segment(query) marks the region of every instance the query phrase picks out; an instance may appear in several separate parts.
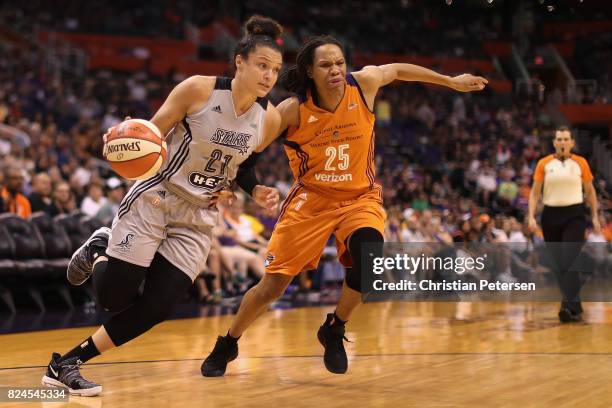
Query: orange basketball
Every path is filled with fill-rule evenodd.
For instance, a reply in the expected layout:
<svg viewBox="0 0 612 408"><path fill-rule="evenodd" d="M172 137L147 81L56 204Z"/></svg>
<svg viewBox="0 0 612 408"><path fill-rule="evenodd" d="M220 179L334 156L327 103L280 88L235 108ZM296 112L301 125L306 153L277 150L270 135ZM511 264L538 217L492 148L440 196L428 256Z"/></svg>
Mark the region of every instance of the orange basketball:
<svg viewBox="0 0 612 408"><path fill-rule="evenodd" d="M140 119L129 119L114 127L108 136L105 146L105 155L113 170L124 178L132 180L139 180L148 178L155 174L161 167L167 155L167 147L157 126L149 121Z"/></svg>

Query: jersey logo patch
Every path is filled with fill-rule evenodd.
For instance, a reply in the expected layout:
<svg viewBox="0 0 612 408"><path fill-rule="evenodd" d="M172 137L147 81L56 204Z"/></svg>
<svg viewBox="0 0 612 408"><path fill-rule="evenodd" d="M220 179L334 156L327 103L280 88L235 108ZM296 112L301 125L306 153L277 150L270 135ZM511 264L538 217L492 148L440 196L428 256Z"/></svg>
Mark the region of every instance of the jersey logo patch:
<svg viewBox="0 0 612 408"><path fill-rule="evenodd" d="M213 111L221 114L222 112L220 105L218 105L214 107L211 110Z"/></svg>
<svg viewBox="0 0 612 408"><path fill-rule="evenodd" d="M313 123L319 120L317 119L319 118L314 117L316 116L311 115L310 116L307 121L308 124Z"/></svg>
<svg viewBox="0 0 612 408"><path fill-rule="evenodd" d="M268 252L268 253L265 259L264 266L265 267L267 267L274 261L275 257L272 252Z"/></svg>
<svg viewBox="0 0 612 408"><path fill-rule="evenodd" d="M211 138L211 142L220 145L234 149L239 151L240 154L243 155L247 153L249 148L248 142L253 135L249 134L236 132L234 131L217 128L213 134Z"/></svg>
<svg viewBox="0 0 612 408"><path fill-rule="evenodd" d="M356 108L358 105L355 103L349 103L348 108L348 110L352 110Z"/></svg>
<svg viewBox="0 0 612 408"><path fill-rule="evenodd" d="M212 191L225 179L223 177L206 175L198 172L193 172L189 174L188 179L189 183L195 187L202 188Z"/></svg>
<svg viewBox="0 0 612 408"><path fill-rule="evenodd" d="M128 233L119 244L116 244L116 246L125 251L131 249L132 245L132 242L135 236L133 233Z"/></svg>
<svg viewBox="0 0 612 408"><path fill-rule="evenodd" d="M307 193L301 193L299 197L300 201L298 201L295 207L295 211L299 211L308 198Z"/></svg>

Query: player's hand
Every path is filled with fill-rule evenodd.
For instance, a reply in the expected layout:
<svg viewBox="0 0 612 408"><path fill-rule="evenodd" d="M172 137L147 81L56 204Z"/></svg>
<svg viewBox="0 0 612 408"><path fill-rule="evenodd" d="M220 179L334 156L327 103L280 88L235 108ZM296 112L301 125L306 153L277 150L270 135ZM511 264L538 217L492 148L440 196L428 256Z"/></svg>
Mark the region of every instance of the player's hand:
<svg viewBox="0 0 612 408"><path fill-rule="evenodd" d="M483 90L488 82L488 80L482 77L469 74L463 74L451 78L450 86L454 89L461 92L466 92L479 91Z"/></svg>
<svg viewBox="0 0 612 408"><path fill-rule="evenodd" d="M528 220L528 227L531 232L534 233L537 231L538 227L537 223L534 217L529 217Z"/></svg>
<svg viewBox="0 0 612 408"><path fill-rule="evenodd" d="M103 144L104 142L103 151L103 157L106 157L107 155L107 142L108 137L117 125L116 125L107 129L106 133L103 136ZM129 120L132 118L130 116L126 116L124 120L124 121Z"/></svg>
<svg viewBox="0 0 612 408"><path fill-rule="evenodd" d="M599 220L597 216L592 218L593 230L596 233L600 233L601 231L601 225Z"/></svg>
<svg viewBox="0 0 612 408"><path fill-rule="evenodd" d="M237 196L230 190L222 190L213 194L209 207L211 208L220 204L224 206L231 206L237 200Z"/></svg>
<svg viewBox="0 0 612 408"><path fill-rule="evenodd" d="M280 195L277 189L261 185L257 185L253 190L252 197L257 204L262 207L270 214L274 213L277 209Z"/></svg>

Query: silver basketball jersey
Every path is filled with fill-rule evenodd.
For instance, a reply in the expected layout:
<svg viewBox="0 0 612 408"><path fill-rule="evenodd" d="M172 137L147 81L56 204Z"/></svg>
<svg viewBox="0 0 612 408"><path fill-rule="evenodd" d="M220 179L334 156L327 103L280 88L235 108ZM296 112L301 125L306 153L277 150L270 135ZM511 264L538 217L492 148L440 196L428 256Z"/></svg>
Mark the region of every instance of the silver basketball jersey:
<svg viewBox="0 0 612 408"><path fill-rule="evenodd" d="M263 124L268 101L264 98L258 98L248 111L237 117L232 100L231 78L217 77L215 87L208 101L202 109L188 116L172 130L166 139L168 148L168 157L158 174L165 182L196 199L208 199L211 194L229 186L235 177L239 166L263 140Z"/></svg>

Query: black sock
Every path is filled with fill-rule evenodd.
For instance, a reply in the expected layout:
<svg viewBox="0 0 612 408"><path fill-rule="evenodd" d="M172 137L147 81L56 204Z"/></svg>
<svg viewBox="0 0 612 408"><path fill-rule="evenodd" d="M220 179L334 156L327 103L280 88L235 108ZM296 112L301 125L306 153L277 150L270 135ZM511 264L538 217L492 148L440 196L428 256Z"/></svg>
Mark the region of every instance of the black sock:
<svg viewBox="0 0 612 408"><path fill-rule="evenodd" d="M342 326L346 324L347 321L344 321L339 318L335 312L334 311L333 317L334 315L334 320L332 324L333 325L338 325Z"/></svg>
<svg viewBox="0 0 612 408"><path fill-rule="evenodd" d="M241 336L237 337L230 336L229 329L225 337L226 339L227 340L235 343L239 340Z"/></svg>
<svg viewBox="0 0 612 408"><path fill-rule="evenodd" d="M84 363L100 354L93 341L91 337L89 337L83 342L67 353L62 356L59 360L59 362L65 361L71 358L77 357L77 363L80 364Z"/></svg>

